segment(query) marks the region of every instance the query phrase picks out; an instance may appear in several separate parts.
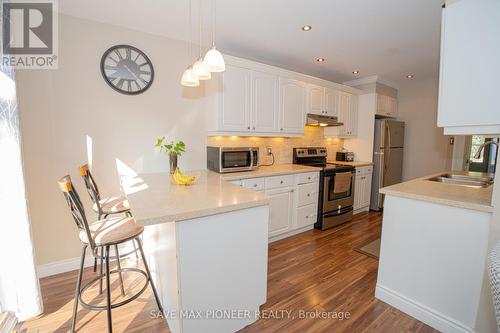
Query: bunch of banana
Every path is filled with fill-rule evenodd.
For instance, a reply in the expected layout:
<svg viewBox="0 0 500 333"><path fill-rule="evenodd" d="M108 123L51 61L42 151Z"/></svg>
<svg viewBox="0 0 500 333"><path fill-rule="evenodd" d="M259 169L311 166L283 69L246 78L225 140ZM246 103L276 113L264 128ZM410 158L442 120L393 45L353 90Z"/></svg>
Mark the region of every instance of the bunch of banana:
<svg viewBox="0 0 500 333"><path fill-rule="evenodd" d="M197 176L188 176L181 172L179 168L177 168L173 174L172 176L175 182L180 185L189 185L195 181L196 177Z"/></svg>

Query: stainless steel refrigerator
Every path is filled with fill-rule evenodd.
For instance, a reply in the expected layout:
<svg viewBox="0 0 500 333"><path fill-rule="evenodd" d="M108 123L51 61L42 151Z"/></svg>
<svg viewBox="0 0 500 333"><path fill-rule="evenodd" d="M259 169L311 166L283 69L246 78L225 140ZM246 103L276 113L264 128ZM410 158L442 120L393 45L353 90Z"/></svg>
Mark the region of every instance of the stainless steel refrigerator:
<svg viewBox="0 0 500 333"><path fill-rule="evenodd" d="M372 182L371 198L370 209L379 211L383 206L384 196L378 192L380 188L399 183L402 181L403 152L404 148L404 136L405 122L386 119L376 119L375 124L374 153L374 168Z"/></svg>

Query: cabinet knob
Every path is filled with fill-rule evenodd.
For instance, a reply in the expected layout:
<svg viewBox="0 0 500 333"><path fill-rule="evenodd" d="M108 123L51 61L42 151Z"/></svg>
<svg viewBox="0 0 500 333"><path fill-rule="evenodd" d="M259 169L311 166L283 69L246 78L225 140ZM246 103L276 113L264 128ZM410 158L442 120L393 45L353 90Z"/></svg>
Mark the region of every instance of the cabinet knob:
<svg viewBox="0 0 500 333"><path fill-rule="evenodd" d="M308 193L307 196L310 197L310 193Z"/></svg>
<svg viewBox="0 0 500 333"><path fill-rule="evenodd" d="M280 131L283 131L283 128L280 128Z"/></svg>
<svg viewBox="0 0 500 333"><path fill-rule="evenodd" d="M259 185L255 184L254 183L254 187L257 187Z"/></svg>
<svg viewBox="0 0 500 333"><path fill-rule="evenodd" d="M255 130L255 126L251 129Z"/></svg>
<svg viewBox="0 0 500 333"><path fill-rule="evenodd" d="M250 126L248 126L247 129L250 130Z"/></svg>
<svg viewBox="0 0 500 333"><path fill-rule="evenodd" d="M283 184L285 182L282 180L281 179L280 184Z"/></svg>
<svg viewBox="0 0 500 333"><path fill-rule="evenodd" d="M311 180L311 177L308 177L308 180Z"/></svg>
<svg viewBox="0 0 500 333"><path fill-rule="evenodd" d="M308 215L305 216L307 220L309 217Z"/></svg>

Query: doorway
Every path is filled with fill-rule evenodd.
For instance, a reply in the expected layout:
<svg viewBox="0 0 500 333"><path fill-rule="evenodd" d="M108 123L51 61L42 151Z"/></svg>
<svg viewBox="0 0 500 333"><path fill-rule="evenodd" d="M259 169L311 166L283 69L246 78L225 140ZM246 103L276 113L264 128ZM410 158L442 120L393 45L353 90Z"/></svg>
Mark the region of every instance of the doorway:
<svg viewBox="0 0 500 333"><path fill-rule="evenodd" d="M498 150L496 145L490 145L485 147L480 157L476 159L474 156L480 147L484 142L493 141L499 143L499 137L492 137L481 135L473 135L471 136L467 136L466 139L464 155L464 165L466 170L476 172L490 173L494 173L496 168L496 163Z"/></svg>

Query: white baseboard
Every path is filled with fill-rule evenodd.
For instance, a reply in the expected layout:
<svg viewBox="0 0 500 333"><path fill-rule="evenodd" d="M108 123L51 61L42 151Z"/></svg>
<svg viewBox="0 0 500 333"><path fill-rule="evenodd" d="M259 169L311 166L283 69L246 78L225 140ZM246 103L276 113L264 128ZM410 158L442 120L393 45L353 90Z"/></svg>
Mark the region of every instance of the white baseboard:
<svg viewBox="0 0 500 333"><path fill-rule="evenodd" d="M354 215L364 212L368 212L369 210L369 206L364 206L366 207L359 208L353 211L353 215Z"/></svg>
<svg viewBox="0 0 500 333"><path fill-rule="evenodd" d="M419 320L428 325L442 332L451 333L475 333L474 329L466 326L459 322L424 305L410 299L386 287L377 284L375 292L375 297L380 300Z"/></svg>
<svg viewBox="0 0 500 333"><path fill-rule="evenodd" d="M79 269L81 257L76 257L74 258L66 259L45 264L39 265L37 267L37 272L38 278L46 277ZM94 257L87 249L86 259L85 257L84 267L88 267L93 266L94 262ZM129 246L124 246L120 248L120 254L121 254L134 250ZM135 256L132 254L127 257L127 260L135 261ZM110 255L111 262L113 261L112 256L115 254L112 251Z"/></svg>
<svg viewBox="0 0 500 333"><path fill-rule="evenodd" d="M80 263L80 256L75 258L67 259L59 261L48 263L49 264L38 265L37 269L38 277L41 278L58 274L70 271L79 269ZM86 256L84 267L91 267L94 263L94 256Z"/></svg>

